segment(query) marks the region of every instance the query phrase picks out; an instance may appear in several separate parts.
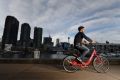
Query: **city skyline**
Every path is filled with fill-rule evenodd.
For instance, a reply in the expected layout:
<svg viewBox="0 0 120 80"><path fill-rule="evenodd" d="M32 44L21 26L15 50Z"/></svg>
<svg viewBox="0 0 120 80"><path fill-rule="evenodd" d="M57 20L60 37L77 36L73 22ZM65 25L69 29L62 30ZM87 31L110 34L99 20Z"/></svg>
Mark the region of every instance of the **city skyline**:
<svg viewBox="0 0 120 80"><path fill-rule="evenodd" d="M51 38L52 36L54 43L58 37L59 39L60 37L60 41L67 41L68 37L72 38L70 40L71 44L73 41L74 36L77 32L77 30L78 26L82 25L86 27L86 34L93 39L99 42L104 42L107 40L113 43L120 43L120 22L119 24L120 18L120 1L118 0L103 0L105 1L97 0L0 0L0 19L1 17L0 24L0 38L2 38L5 21L6 16L9 15L15 16L20 22L20 27L23 22L24 23L29 23L31 27L31 36L33 39L33 35L34 31L33 30L35 26L42 27L43 29L43 37L51 35ZM20 33L20 28L19 29L19 35Z"/></svg>

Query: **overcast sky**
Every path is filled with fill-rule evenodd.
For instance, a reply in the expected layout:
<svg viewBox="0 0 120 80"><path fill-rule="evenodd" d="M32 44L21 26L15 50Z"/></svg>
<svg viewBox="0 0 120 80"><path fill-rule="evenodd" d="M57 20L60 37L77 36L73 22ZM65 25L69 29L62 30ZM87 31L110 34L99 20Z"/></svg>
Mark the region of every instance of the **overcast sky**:
<svg viewBox="0 0 120 80"><path fill-rule="evenodd" d="M86 30L86 32L85 33L91 38L99 42L104 42L107 40L113 43L120 43L120 0L0 0L0 37L2 37L5 19L7 15L11 15L16 17L20 22L20 27L22 23L29 23L32 29L31 34L31 39L33 36L33 30L35 26L42 27L44 31L43 33L44 35L42 36L47 36L51 35L52 38L53 36L53 40L54 42L56 38L60 38L60 41L67 41L68 37L71 37L70 41L72 44L74 36L78 31L77 30L78 26L82 25L85 26ZM19 26L19 30L20 32L20 28Z"/></svg>

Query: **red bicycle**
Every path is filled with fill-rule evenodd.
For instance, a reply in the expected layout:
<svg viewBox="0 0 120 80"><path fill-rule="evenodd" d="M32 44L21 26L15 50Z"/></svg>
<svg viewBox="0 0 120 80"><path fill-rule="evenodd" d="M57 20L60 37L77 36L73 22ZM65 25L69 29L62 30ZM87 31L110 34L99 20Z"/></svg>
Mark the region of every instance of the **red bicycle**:
<svg viewBox="0 0 120 80"><path fill-rule="evenodd" d="M87 67L89 67L90 64L93 63L93 66L96 71L100 73L104 73L108 71L109 69L109 63L108 59L104 57L99 54L97 54L95 47L94 47L92 51L92 53L90 57L85 61L84 60L84 64L83 64L77 60L77 57L79 57L78 53L79 55L79 51L77 50L77 53L74 53L71 55L66 56L63 60L63 66L65 70L65 71L70 72L75 72L79 70L79 69L83 69ZM75 50L76 52L76 49L74 49Z"/></svg>

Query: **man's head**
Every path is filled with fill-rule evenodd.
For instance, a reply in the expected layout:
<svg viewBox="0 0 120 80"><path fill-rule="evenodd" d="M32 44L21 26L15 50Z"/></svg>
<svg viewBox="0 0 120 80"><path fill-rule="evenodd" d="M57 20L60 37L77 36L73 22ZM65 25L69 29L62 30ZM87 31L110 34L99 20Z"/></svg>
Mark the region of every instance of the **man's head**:
<svg viewBox="0 0 120 80"><path fill-rule="evenodd" d="M81 26L79 27L78 28L79 33L80 32L84 32L84 28L86 27Z"/></svg>

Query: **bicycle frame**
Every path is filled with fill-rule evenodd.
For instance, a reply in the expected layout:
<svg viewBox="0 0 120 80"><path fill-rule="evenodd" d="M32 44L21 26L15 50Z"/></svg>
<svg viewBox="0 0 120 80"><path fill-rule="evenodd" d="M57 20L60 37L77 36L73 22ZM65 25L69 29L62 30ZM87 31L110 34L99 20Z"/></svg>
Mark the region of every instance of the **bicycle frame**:
<svg viewBox="0 0 120 80"><path fill-rule="evenodd" d="M91 63L95 56L96 58L98 56L96 50L94 49L90 57L86 62L85 60L85 64L88 65Z"/></svg>
<svg viewBox="0 0 120 80"><path fill-rule="evenodd" d="M95 57L99 56L97 54L97 53L95 48L92 52L91 56L90 57L87 61L84 62L86 66L90 65L90 64L94 58ZM73 65L77 65L84 68L84 65L80 63L73 62Z"/></svg>
<svg viewBox="0 0 120 80"><path fill-rule="evenodd" d="M109 68L109 63L107 59L103 57L98 54L97 53L96 49L94 48L92 51L91 55L90 56L86 61L82 62L81 62L76 59L80 56L76 54L77 55L69 55L65 57L63 61L63 65L64 69L68 72L74 72L78 70L80 67L81 70L88 67L92 62L93 64L93 66L97 72L107 72ZM105 66L104 64L105 62Z"/></svg>

